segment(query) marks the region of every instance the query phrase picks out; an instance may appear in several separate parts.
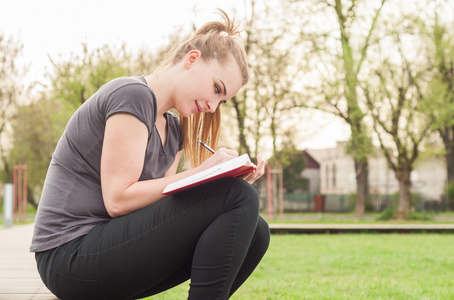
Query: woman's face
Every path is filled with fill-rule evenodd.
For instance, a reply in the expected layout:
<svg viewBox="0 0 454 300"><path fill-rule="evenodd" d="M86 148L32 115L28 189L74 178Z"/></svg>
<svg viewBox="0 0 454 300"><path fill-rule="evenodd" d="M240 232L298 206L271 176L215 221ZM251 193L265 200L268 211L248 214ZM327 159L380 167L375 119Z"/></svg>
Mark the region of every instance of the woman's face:
<svg viewBox="0 0 454 300"><path fill-rule="evenodd" d="M184 65L185 69L180 81L178 91L175 97L175 107L180 114L186 117L194 113L207 112L213 113L219 105L225 102L236 94L241 87L242 83L241 71L233 58L228 61L223 65L220 65L216 59L205 61L201 58L199 51L191 51L186 56L184 60Z"/></svg>

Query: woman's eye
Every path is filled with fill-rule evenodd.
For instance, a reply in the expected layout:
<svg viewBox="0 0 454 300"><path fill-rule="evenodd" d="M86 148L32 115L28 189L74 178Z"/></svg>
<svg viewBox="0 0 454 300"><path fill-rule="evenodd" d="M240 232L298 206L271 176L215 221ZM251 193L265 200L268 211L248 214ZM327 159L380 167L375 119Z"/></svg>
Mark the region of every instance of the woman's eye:
<svg viewBox="0 0 454 300"><path fill-rule="evenodd" d="M218 94L221 92L219 87L217 87L219 86L215 84L215 93Z"/></svg>
<svg viewBox="0 0 454 300"><path fill-rule="evenodd" d="M222 100L218 103L218 107L221 105L226 103L228 101L224 100Z"/></svg>

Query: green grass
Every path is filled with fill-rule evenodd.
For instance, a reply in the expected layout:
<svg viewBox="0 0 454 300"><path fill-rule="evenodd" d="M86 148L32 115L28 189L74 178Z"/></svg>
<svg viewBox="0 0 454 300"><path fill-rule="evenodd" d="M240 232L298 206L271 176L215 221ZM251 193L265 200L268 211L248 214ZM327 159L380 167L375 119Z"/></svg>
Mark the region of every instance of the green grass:
<svg viewBox="0 0 454 300"><path fill-rule="evenodd" d="M27 204L26 209L27 214L36 214L37 210L37 209L30 204ZM1 201L0 204L0 214L3 214L4 205Z"/></svg>
<svg viewBox="0 0 454 300"><path fill-rule="evenodd" d="M454 246L454 235L446 234L409 234L405 235L389 234L352 234L350 235L272 235L270 248L258 268L232 298L233 300L304 299L446 299L454 299L454 256L452 250ZM189 286L187 282L177 287L148 299L186 299Z"/></svg>
<svg viewBox="0 0 454 300"><path fill-rule="evenodd" d="M16 221L15 220L14 225L18 225L25 224L33 223L37 210L31 204L27 204L26 209L27 219L25 222L21 221ZM0 203L0 229L3 225L3 210L4 208L3 203Z"/></svg>

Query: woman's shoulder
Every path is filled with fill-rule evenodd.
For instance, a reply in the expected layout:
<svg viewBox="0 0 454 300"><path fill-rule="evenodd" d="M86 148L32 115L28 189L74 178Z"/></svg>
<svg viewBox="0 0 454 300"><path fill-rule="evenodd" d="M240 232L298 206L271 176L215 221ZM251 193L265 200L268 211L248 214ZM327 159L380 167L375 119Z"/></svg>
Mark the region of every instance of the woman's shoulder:
<svg viewBox="0 0 454 300"><path fill-rule="evenodd" d="M101 89L101 95L104 95L104 101L110 103L114 103L118 102L124 105L134 105L134 103L147 106L152 106L155 110L156 102L155 97L153 92L146 83L143 76L138 76L134 77L121 77L113 80L104 85Z"/></svg>
<svg viewBox="0 0 454 300"><path fill-rule="evenodd" d="M129 77L120 77L112 80L105 84L102 88L112 92L117 90L121 88L128 87L134 88L141 87L146 90L148 91L150 90L143 77L144 76L133 76Z"/></svg>
<svg viewBox="0 0 454 300"><path fill-rule="evenodd" d="M122 77L113 80L106 84L98 100L98 105L104 114L106 119L112 115L118 113L129 113L135 116L146 124L150 132L153 125L156 119L156 98L151 90L140 77Z"/></svg>

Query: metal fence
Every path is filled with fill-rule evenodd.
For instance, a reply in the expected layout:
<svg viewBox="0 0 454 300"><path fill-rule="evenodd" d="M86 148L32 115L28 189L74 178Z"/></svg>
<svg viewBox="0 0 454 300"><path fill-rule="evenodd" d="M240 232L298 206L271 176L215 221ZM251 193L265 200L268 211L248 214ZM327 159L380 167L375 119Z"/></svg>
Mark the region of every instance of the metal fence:
<svg viewBox="0 0 454 300"><path fill-rule="evenodd" d="M284 201L284 211L289 212L312 212L317 211L317 203L316 203L318 195L306 193L284 193L283 197ZM323 201L323 212L350 212L355 210L355 200L354 196L343 194L330 194L326 195L322 195ZM415 197L411 202L412 211L421 212L442 212L450 210L454 208L445 197L438 201ZM369 195L369 196L366 202L366 210L371 211L380 212L389 207L396 207L397 203L397 195ZM262 208L267 207L266 199L262 199ZM273 210L277 212L277 202L275 202Z"/></svg>
<svg viewBox="0 0 454 300"><path fill-rule="evenodd" d="M311 212L320 210L320 206L322 211L329 212L347 212L351 210L350 200L348 195L323 195L321 199L317 199L317 195L313 194L301 193L293 193L289 194L284 194L284 211L296 211ZM316 201L323 201L322 204L317 205Z"/></svg>

